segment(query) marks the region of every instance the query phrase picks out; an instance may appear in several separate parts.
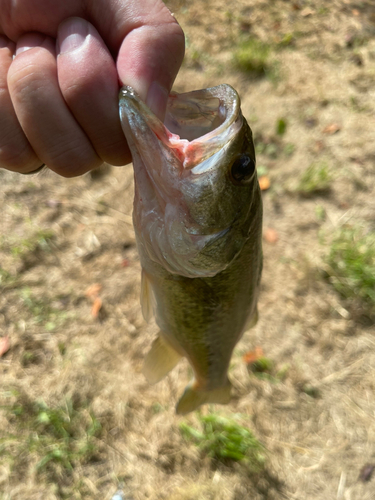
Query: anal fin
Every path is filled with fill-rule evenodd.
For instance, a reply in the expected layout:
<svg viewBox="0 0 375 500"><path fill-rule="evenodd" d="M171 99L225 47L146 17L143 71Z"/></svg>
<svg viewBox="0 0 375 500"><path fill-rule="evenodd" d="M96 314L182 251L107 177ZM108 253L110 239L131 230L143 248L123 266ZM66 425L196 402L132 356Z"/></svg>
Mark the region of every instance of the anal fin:
<svg viewBox="0 0 375 500"><path fill-rule="evenodd" d="M181 358L181 355L166 342L159 335L154 341L149 352L145 357L142 371L149 383L154 384L161 380L175 367Z"/></svg>
<svg viewBox="0 0 375 500"><path fill-rule="evenodd" d="M196 388L194 384L187 387L177 404L176 409L177 414L183 415L195 410L200 406L207 403L228 404L231 398L231 385L229 381L226 385L220 387L210 391L202 391Z"/></svg>

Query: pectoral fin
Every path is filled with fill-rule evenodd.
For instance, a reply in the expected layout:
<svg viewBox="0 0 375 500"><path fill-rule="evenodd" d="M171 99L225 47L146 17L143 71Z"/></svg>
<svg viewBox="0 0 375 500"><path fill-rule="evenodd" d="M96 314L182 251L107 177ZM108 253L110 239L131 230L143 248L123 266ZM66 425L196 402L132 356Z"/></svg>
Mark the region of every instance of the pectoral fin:
<svg viewBox="0 0 375 500"><path fill-rule="evenodd" d="M186 414L197 409L201 405L206 403L229 404L231 397L231 385L228 379L227 385L218 388L210 391L200 391L195 384L188 386L185 390L176 407L176 413L182 415Z"/></svg>
<svg viewBox="0 0 375 500"><path fill-rule="evenodd" d="M149 383L154 384L158 382L166 376L177 364L182 356L178 353L166 342L159 336L154 341L148 354L146 355L143 366L143 373Z"/></svg>
<svg viewBox="0 0 375 500"><path fill-rule="evenodd" d="M154 314L155 306L155 300L150 281L147 275L144 270L142 270L141 279L141 295L140 299L142 311L143 316L147 323L149 322Z"/></svg>

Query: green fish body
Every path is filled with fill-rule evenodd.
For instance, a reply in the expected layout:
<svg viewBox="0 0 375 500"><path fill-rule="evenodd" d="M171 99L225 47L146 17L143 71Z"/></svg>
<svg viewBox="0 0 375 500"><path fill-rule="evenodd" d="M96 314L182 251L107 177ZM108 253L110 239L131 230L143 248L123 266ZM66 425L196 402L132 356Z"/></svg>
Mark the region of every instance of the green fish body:
<svg viewBox="0 0 375 500"><path fill-rule="evenodd" d="M186 357L194 370L194 381L187 388L177 404L176 413L185 414L205 403L228 403L230 399L230 384L227 373L233 350L246 328L257 322L257 304L262 267L262 200L255 167L255 156L251 130L241 113L239 96L229 84L183 94L172 93L169 98L164 124L156 118L130 87L124 87L120 93L120 118L132 154L135 179L135 195L133 217L138 249L142 267L141 305L144 316L148 321L154 313L160 331L145 359L143 372L151 383L157 383L176 365L181 357Z"/></svg>

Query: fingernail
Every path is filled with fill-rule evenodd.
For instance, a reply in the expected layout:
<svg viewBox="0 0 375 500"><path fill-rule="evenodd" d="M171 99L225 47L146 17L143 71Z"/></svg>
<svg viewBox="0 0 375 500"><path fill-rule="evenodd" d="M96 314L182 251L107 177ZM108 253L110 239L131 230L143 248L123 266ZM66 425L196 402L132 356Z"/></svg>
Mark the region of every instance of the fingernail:
<svg viewBox="0 0 375 500"><path fill-rule="evenodd" d="M21 46L23 47L17 47L16 52L16 56L28 50L34 47L25 46Z"/></svg>
<svg viewBox="0 0 375 500"><path fill-rule="evenodd" d="M58 40L59 52L60 54L73 51L79 48L83 44L86 39L89 32L89 27L88 23L84 20L80 18L71 18L60 24L58 31Z"/></svg>
<svg viewBox="0 0 375 500"><path fill-rule="evenodd" d="M38 47L41 47L46 40L47 36L36 33L30 33L32 34L27 34L18 41L16 49L16 56L30 49Z"/></svg>
<svg viewBox="0 0 375 500"><path fill-rule="evenodd" d="M159 119L163 121L165 116L167 102L169 94L168 90L162 86L158 83L154 81L150 86L148 91L146 100L146 104L153 112Z"/></svg>

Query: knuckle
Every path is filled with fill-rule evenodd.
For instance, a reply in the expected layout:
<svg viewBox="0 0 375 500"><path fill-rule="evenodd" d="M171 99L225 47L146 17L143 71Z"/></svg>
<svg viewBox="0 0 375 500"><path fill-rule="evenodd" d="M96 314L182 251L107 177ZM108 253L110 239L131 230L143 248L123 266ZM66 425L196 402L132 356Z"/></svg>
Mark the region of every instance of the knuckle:
<svg viewBox="0 0 375 500"><path fill-rule="evenodd" d="M0 137L0 168L3 168L21 173L32 170L38 167L41 163L28 143L24 141L15 142L15 141L6 137Z"/></svg>
<svg viewBox="0 0 375 500"><path fill-rule="evenodd" d="M12 63L9 69L7 81L9 90L13 100L20 101L26 100L29 101L44 94L46 86L54 78L53 67L50 65L43 64L33 57L25 57L21 60L17 60L18 55Z"/></svg>
<svg viewBox="0 0 375 500"><path fill-rule="evenodd" d="M100 166L103 162L93 151L81 144L70 144L64 149L62 149L59 144L59 149L50 153L51 159L46 161L47 166L56 173L67 178L78 176Z"/></svg>
<svg viewBox="0 0 375 500"><path fill-rule="evenodd" d="M125 165L131 162L131 156L129 148L127 144L122 137L114 141L110 140L105 144L102 145L99 151L99 148L96 149L103 161L109 164L116 166L120 166Z"/></svg>

